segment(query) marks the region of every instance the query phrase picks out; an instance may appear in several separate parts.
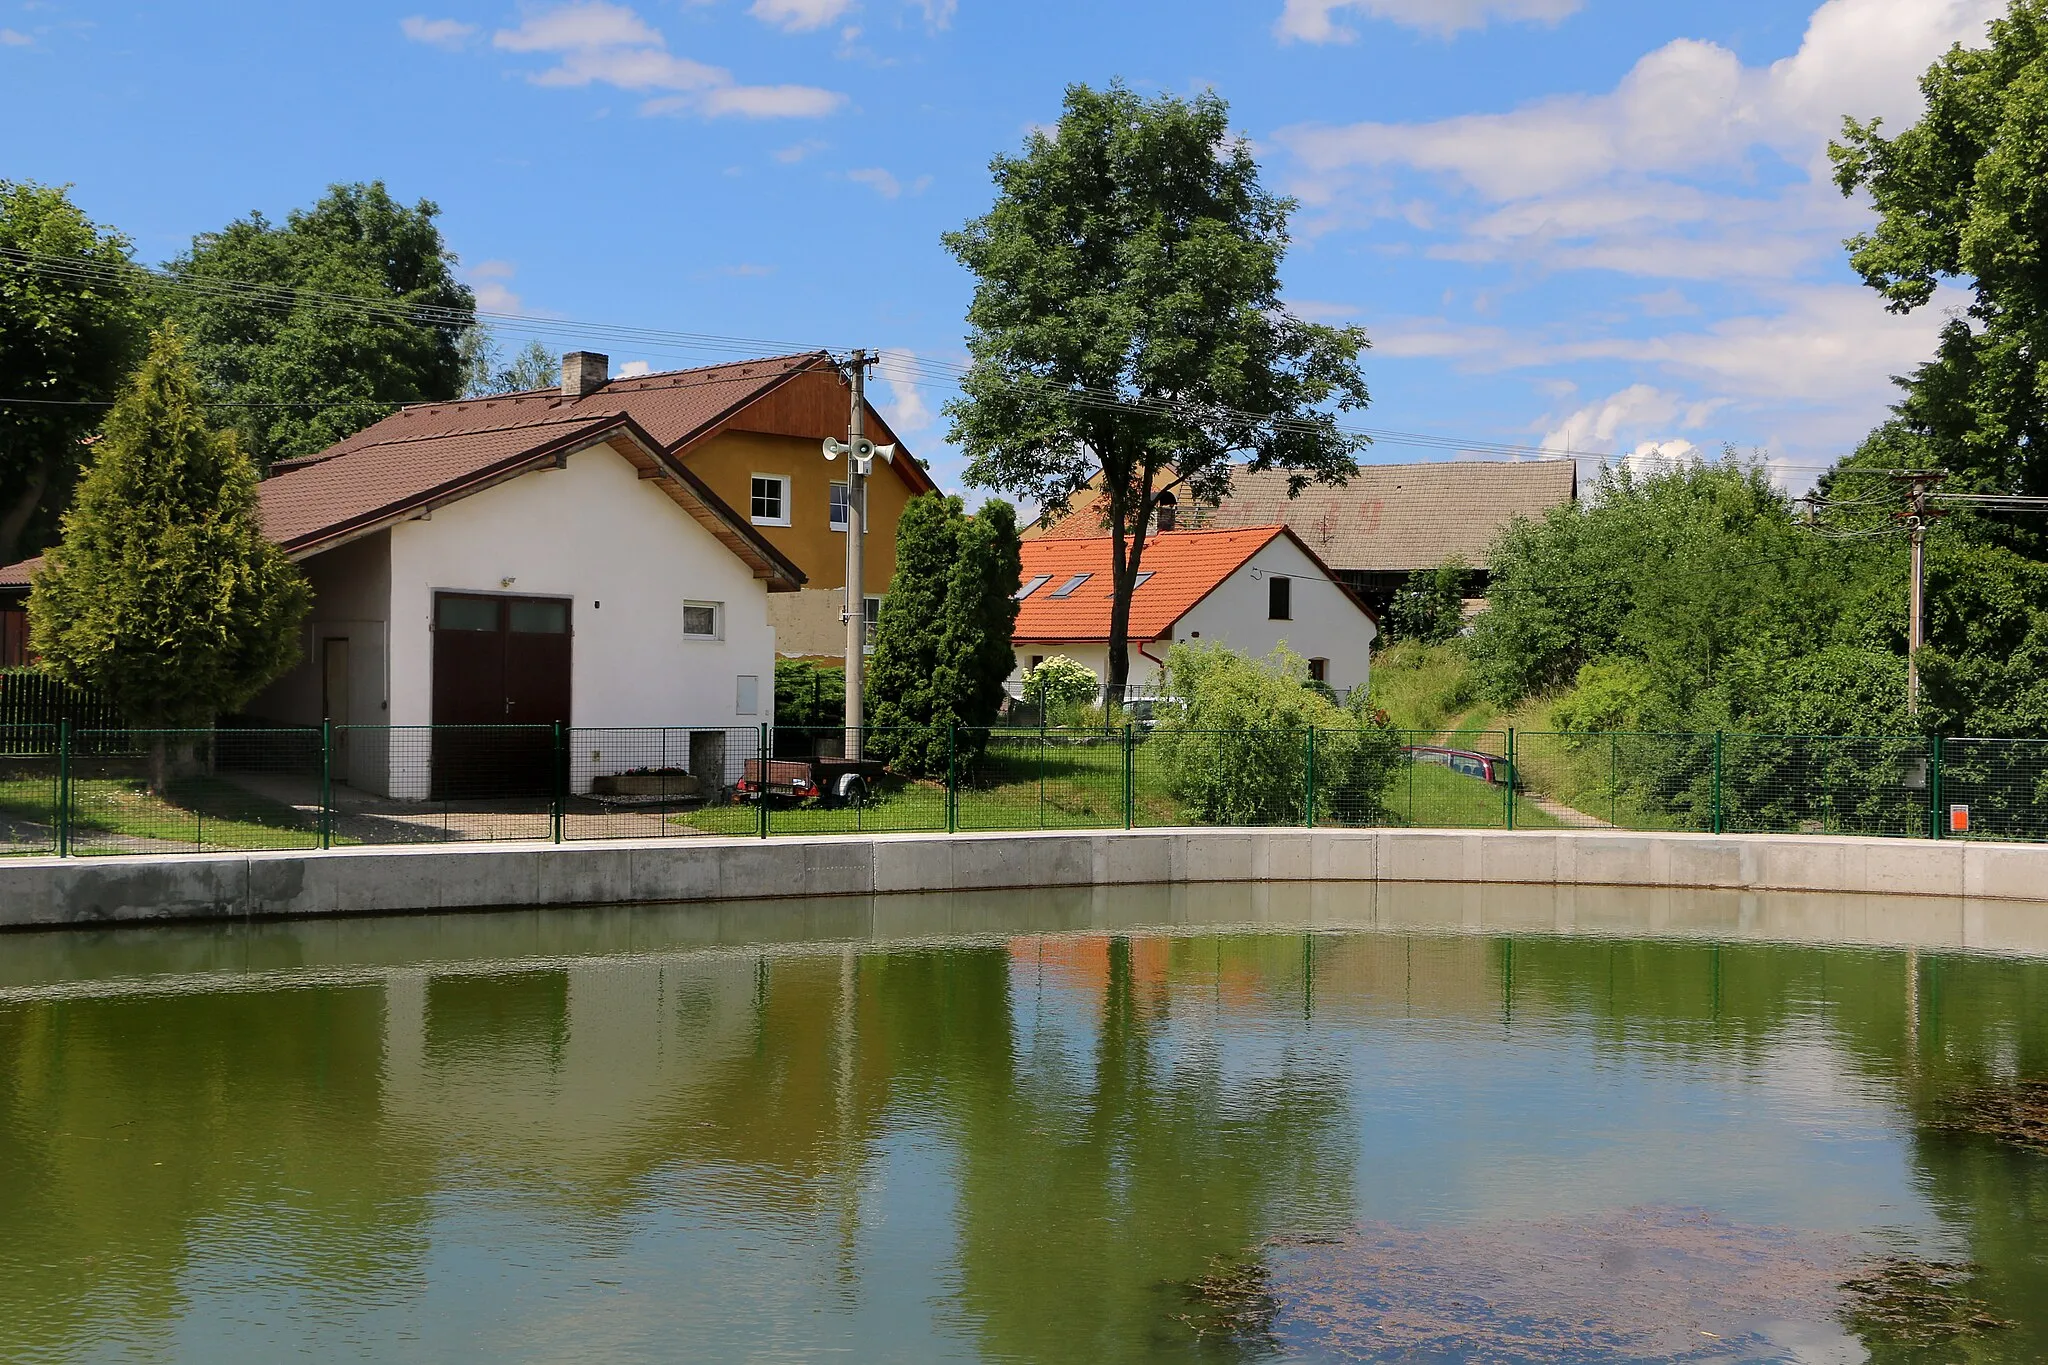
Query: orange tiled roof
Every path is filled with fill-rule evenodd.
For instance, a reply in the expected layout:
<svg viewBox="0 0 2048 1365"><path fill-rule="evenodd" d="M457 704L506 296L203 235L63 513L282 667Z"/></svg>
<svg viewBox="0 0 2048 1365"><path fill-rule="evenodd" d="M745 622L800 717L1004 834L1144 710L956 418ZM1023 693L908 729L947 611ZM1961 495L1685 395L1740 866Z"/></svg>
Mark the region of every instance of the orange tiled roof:
<svg viewBox="0 0 2048 1365"><path fill-rule="evenodd" d="M1128 635L1134 642L1162 638L1176 622L1275 538L1293 535L1282 525L1221 531L1166 533L1148 540L1140 564L1140 573L1152 575L1134 590ZM1027 583L1042 575L1050 579L1021 602L1013 639L1036 641L1083 641L1109 638L1112 543L1107 536L1092 538L1041 538L1022 545L1022 580ZM1053 596L1073 576L1086 573L1092 576L1068 597Z"/></svg>
<svg viewBox="0 0 2048 1365"><path fill-rule="evenodd" d="M1436 566L1455 556L1476 568L1488 568L1492 543L1515 517L1539 521L1551 507L1570 504L1576 497L1576 462L1568 458L1520 461L1458 461L1360 466L1344 486L1312 484L1290 499L1287 471L1236 472L1231 491L1215 508L1180 503L1180 525L1189 529L1249 528L1285 523L1324 560L1342 570L1404 572ZM1098 493L1086 489L1071 502L1072 511L1048 528L1030 533L1037 539L1090 538L1103 534Z"/></svg>

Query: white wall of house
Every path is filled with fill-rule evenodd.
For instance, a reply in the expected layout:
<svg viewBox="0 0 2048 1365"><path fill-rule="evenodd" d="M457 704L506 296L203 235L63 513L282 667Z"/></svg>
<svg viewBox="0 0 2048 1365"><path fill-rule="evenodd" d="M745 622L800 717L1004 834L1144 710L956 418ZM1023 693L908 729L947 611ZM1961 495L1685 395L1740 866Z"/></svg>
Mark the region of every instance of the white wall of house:
<svg viewBox="0 0 2048 1365"><path fill-rule="evenodd" d="M1290 539L1278 536L1173 626L1172 641L1202 639L1253 656L1264 656L1283 643L1301 657L1327 660L1326 681L1340 692L1369 685L1371 646L1378 632L1370 617ZM1100 641L1044 642L1018 640L1014 646L1017 662L1009 683L1014 692L1034 657L1067 656L1106 677L1107 649ZM1131 644L1128 675L1133 685L1149 686L1156 683L1171 640ZM1270 577L1290 578L1291 620L1270 620Z"/></svg>
<svg viewBox="0 0 2048 1365"><path fill-rule="evenodd" d="M573 454L564 468L534 471L391 529L391 725L426 725L432 721L432 614L436 592L455 591L569 598L572 604L572 723L580 730L626 727L750 728L772 720L775 635L767 617L767 586L739 559L616 451L602 445ZM575 742L577 785L587 787L590 776L648 764L641 737L583 735ZM721 639L686 639L682 614L686 603L717 603ZM394 773L393 796L424 794L424 761ZM733 746L728 763L740 762L740 746Z"/></svg>
<svg viewBox="0 0 2048 1365"><path fill-rule="evenodd" d="M302 564L316 592L305 659L248 708L252 714L283 724L318 725L322 718L322 642L343 637L350 639L348 723L366 726L416 727L432 724L435 593L443 591L571 600L571 715L576 729L667 727L750 730L772 720L775 634L768 621L767 588L739 559L618 453L602 445L571 455L565 468L534 471L377 534L310 558ZM427 795L429 746L422 734L349 734L340 778L361 790L415 800ZM672 752L651 750L647 736L583 734L576 738L572 770L577 787L587 790L594 775L689 759L688 736L669 736ZM682 628L685 603L718 604L719 639L688 638ZM726 781L734 780L747 746L728 748Z"/></svg>
<svg viewBox="0 0 2048 1365"><path fill-rule="evenodd" d="M1290 539L1283 536L1277 537L1176 623L1172 638L1220 642L1242 653L1262 657L1284 642L1297 656L1327 659L1326 682L1341 693L1369 684L1371 646L1378 632L1370 617ZM1291 578L1291 620L1269 620L1269 579L1275 575Z"/></svg>

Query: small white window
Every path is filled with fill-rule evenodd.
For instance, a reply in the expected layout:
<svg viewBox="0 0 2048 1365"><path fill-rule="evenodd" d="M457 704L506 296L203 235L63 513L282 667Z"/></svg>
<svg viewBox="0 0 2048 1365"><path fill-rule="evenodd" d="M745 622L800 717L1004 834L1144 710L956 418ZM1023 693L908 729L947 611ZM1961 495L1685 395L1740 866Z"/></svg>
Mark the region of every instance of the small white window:
<svg viewBox="0 0 2048 1365"><path fill-rule="evenodd" d="M1064 598L1070 596L1087 582L1093 575L1089 573L1081 573L1071 577L1050 595L1055 598Z"/></svg>
<svg viewBox="0 0 2048 1365"><path fill-rule="evenodd" d="M753 524L786 527L790 525L789 479L784 476L761 474L753 474L751 482L751 520Z"/></svg>
<svg viewBox="0 0 2048 1365"><path fill-rule="evenodd" d="M688 602L683 607L683 635L689 639L715 640L722 637L722 603Z"/></svg>
<svg viewBox="0 0 2048 1365"><path fill-rule="evenodd" d="M758 714L759 706L759 677L755 675L739 675L737 679L736 694L736 714L748 716Z"/></svg>
<svg viewBox="0 0 2048 1365"><path fill-rule="evenodd" d="M848 485L843 482L832 482L829 486L830 503L829 508L829 519L830 529L844 532L848 527L849 522L848 509Z"/></svg>
<svg viewBox="0 0 2048 1365"><path fill-rule="evenodd" d="M1028 598L1035 592L1050 581L1050 575L1036 575L1025 582L1015 594L1015 600L1022 601Z"/></svg>
<svg viewBox="0 0 2048 1365"><path fill-rule="evenodd" d="M865 648L869 653L874 649L883 599L881 596L867 596L864 600L865 630Z"/></svg>

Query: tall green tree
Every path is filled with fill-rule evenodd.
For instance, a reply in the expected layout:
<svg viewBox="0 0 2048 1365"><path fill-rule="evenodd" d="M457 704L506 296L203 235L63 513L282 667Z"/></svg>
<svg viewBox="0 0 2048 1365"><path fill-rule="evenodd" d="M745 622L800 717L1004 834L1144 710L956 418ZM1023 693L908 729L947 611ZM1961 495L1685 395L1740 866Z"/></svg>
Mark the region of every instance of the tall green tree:
<svg viewBox="0 0 2048 1365"><path fill-rule="evenodd" d="M2048 20L2048 0L2013 0L2006 15L1990 25L1987 47L1951 49L1920 80L1928 107L1918 123L1888 138L1877 121L1845 120L1843 136L1829 148L1842 192L1868 191L1880 216L1875 229L1848 241L1852 265L1896 313L1926 307L1944 281L1971 291L1969 314L1944 325L1935 356L1899 381L1905 392L1894 419L1872 441L1890 463L1946 467L1961 477L1952 487L2048 495L2048 247ZM2044 539L2022 530L2020 539L2038 549Z"/></svg>
<svg viewBox="0 0 2048 1365"><path fill-rule="evenodd" d="M1001 708L1004 681L1014 666L1011 638L1017 611L1021 551L1014 508L994 499L970 518L959 498L932 493L910 500L898 522L897 567L881 611L866 690L873 699L870 752L906 774L944 773L952 761L971 761Z"/></svg>
<svg viewBox="0 0 2048 1365"><path fill-rule="evenodd" d="M1128 632L1131 599L1161 495L1180 487L1199 500L1216 501L1227 491L1234 465L1295 471L1295 490L1313 480L1341 482L1353 471L1360 440L1338 433L1332 411L1364 407L1369 396L1356 359L1368 342L1362 329L1312 325L1286 313L1278 289L1293 202L1264 189L1250 148L1229 129L1227 104L1215 96L1145 99L1114 83L1105 90L1071 86L1057 130L1032 133L1022 154L992 161L998 199L989 212L943 240L977 281L968 316L972 367L949 411L953 437L969 457L968 482L1034 501L1048 517L1093 486L1113 548L1108 679L1111 697L1120 697L1129 673Z"/></svg>
<svg viewBox="0 0 2048 1365"><path fill-rule="evenodd" d="M508 358L491 328L480 322L463 336L461 345L466 375L464 397L483 397L557 387L561 379L561 356L535 339Z"/></svg>
<svg viewBox="0 0 2048 1365"><path fill-rule="evenodd" d="M174 327L158 330L141 367L112 410L56 546L33 582L29 604L32 640L46 667L68 681L100 689L139 728L202 727L241 706L298 659L298 629L311 603L303 576L261 531L256 469L231 432L217 432L207 423L201 386ZM160 788L167 778L159 745L153 780Z"/></svg>
<svg viewBox="0 0 2048 1365"><path fill-rule="evenodd" d="M160 308L189 339L190 357L203 379L230 405L246 448L262 469L281 458L313 454L412 401L449 399L462 395L470 379L462 342L474 322L474 295L453 276L455 261L436 224L439 208L425 199L409 208L393 199L382 183L335 185L312 209L292 211L280 227L258 212L195 240L191 250L167 266L176 278L160 290Z"/></svg>
<svg viewBox="0 0 2048 1365"><path fill-rule="evenodd" d="M0 368L9 396L36 401L0 404L0 564L12 563L55 539L58 520L84 458L84 442L106 413L103 405L133 367L143 335L127 239L94 223L71 202L64 188L0 180L0 253L0 269Z"/></svg>

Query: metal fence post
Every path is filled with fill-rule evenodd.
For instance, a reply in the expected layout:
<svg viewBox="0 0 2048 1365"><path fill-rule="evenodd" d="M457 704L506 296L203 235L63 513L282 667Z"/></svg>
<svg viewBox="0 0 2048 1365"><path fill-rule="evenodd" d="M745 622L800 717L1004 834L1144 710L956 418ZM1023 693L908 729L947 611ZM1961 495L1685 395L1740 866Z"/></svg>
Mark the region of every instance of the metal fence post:
<svg viewBox="0 0 2048 1365"><path fill-rule="evenodd" d="M563 843L568 772L568 759L565 733L561 720L554 722L552 755L551 810L551 839L556 844Z"/></svg>
<svg viewBox="0 0 2048 1365"><path fill-rule="evenodd" d="M1506 828L1510 831L1515 830L1515 792L1517 777L1516 752L1516 730L1510 726L1506 733Z"/></svg>
<svg viewBox="0 0 2048 1365"><path fill-rule="evenodd" d="M1724 832L1723 795L1723 732L1717 730L1714 735L1712 787L1712 832L1717 835Z"/></svg>
<svg viewBox="0 0 2048 1365"><path fill-rule="evenodd" d="M945 801L946 809L946 831L950 834L957 832L958 811L957 800L957 722L951 722L949 728L948 763Z"/></svg>
<svg viewBox="0 0 2048 1365"><path fill-rule="evenodd" d="M1312 724L1307 730L1305 784L1305 827L1312 830L1315 826L1316 814L1315 728Z"/></svg>
<svg viewBox="0 0 2048 1365"><path fill-rule="evenodd" d="M71 721L66 717L59 724L59 765L57 791L56 829L58 857L71 857L71 752L72 748Z"/></svg>
<svg viewBox="0 0 2048 1365"><path fill-rule="evenodd" d="M319 828L319 846L323 851L332 847L332 735L333 729L331 718L323 719L322 729L321 780L321 804Z"/></svg>
<svg viewBox="0 0 2048 1365"><path fill-rule="evenodd" d="M1122 761L1124 829L1128 830L1134 827L1134 726L1128 720L1124 728Z"/></svg>
<svg viewBox="0 0 2048 1365"><path fill-rule="evenodd" d="M758 797L757 825L758 837L765 840L769 837L770 829L769 804L769 782L770 776L768 750L769 740L769 726L763 722L759 727L758 751L760 777Z"/></svg>
<svg viewBox="0 0 2048 1365"><path fill-rule="evenodd" d="M1946 822L1943 816L1942 771L1943 749L1943 738L1939 734L1929 737L1930 755L1928 785L1930 796L1930 807L1929 811L1931 838L1938 840L1944 839Z"/></svg>

